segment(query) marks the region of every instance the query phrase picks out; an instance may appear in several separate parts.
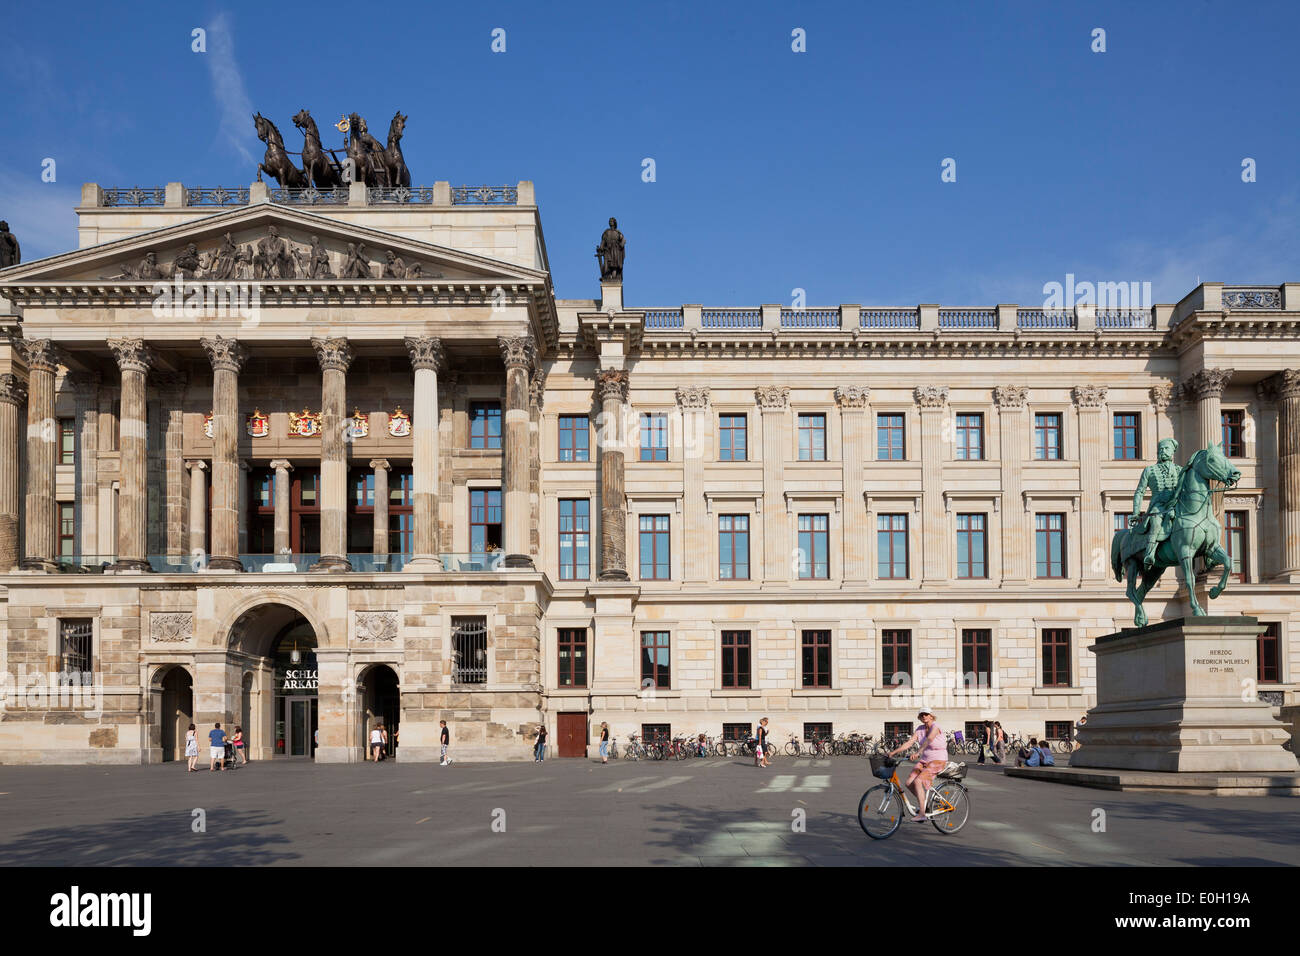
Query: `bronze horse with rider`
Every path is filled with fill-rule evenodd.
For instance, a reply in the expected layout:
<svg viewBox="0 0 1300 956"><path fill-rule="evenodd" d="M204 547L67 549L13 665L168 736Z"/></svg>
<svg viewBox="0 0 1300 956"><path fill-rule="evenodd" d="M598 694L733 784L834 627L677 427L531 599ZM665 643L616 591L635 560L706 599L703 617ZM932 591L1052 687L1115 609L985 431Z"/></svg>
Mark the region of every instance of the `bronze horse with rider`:
<svg viewBox="0 0 1300 956"><path fill-rule="evenodd" d="M286 150L280 132L272 121L258 113L254 117L258 138L268 146L257 171L258 180L266 173L282 187L330 189L355 181L366 185L383 187L410 186L411 176L401 149L401 140L409 117L397 111L391 121L386 144L382 145L369 134L364 118L354 112L336 125L346 136L342 161L336 150L323 146L317 125L305 107L292 117L293 124L305 135L301 154ZM301 156L302 168L296 166L290 156Z"/></svg>

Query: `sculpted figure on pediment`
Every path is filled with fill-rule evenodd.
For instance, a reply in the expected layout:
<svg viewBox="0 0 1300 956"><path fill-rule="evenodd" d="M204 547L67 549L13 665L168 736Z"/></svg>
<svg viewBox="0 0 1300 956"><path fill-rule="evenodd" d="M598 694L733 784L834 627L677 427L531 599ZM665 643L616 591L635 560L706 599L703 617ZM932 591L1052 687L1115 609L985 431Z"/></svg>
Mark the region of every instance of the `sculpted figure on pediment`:
<svg viewBox="0 0 1300 956"><path fill-rule="evenodd" d="M364 243L349 243L347 255L342 272L342 278L348 279L367 278L373 278L369 265L364 256Z"/></svg>

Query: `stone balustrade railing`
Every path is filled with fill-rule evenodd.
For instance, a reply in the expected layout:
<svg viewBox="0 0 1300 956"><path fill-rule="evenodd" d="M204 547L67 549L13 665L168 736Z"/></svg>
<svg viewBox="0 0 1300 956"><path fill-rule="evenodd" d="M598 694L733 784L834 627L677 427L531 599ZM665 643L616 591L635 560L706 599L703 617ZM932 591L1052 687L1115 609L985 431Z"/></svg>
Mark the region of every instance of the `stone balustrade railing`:
<svg viewBox="0 0 1300 956"><path fill-rule="evenodd" d="M266 183L255 183L249 186L185 186L179 182L160 187L104 187L91 183L83 186L81 206L107 208L166 208L207 206L226 207L265 201L288 205L424 205L438 207L470 205L489 206L514 205L531 205L535 202L532 183L526 180L513 185L453 185L442 180L429 186L370 187L357 183L329 188L285 188Z"/></svg>

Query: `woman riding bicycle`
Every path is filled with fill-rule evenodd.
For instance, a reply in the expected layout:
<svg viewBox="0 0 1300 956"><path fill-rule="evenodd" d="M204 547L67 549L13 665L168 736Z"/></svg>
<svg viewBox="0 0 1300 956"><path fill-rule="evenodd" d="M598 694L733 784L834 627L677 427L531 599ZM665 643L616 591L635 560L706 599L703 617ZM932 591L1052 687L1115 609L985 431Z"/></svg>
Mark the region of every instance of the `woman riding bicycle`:
<svg viewBox="0 0 1300 956"><path fill-rule="evenodd" d="M938 772L942 771L947 764L947 750L944 733L937 724L934 714L929 709L922 709L917 715L922 724L908 740L888 755L895 756L909 749L919 741L921 746L915 765L905 784L916 794L919 813L912 818L912 822L925 822L926 793Z"/></svg>

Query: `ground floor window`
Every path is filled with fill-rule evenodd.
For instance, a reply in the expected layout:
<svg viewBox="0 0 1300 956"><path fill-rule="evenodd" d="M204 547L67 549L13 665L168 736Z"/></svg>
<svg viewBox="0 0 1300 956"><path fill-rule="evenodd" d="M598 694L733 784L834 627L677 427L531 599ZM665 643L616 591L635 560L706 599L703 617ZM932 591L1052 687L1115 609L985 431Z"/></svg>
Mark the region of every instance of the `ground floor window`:
<svg viewBox="0 0 1300 956"><path fill-rule="evenodd" d="M743 741L749 739L753 734L753 727L752 723L724 723L722 736L725 741Z"/></svg>
<svg viewBox="0 0 1300 956"><path fill-rule="evenodd" d="M830 739L833 735L833 725L830 723L818 722L805 722L803 725L803 737L804 741L810 741L814 739Z"/></svg>
<svg viewBox="0 0 1300 956"><path fill-rule="evenodd" d="M1072 724L1070 720L1058 721L1046 721L1045 728L1045 738L1051 740L1059 740L1070 739L1072 735Z"/></svg>
<svg viewBox="0 0 1300 956"><path fill-rule="evenodd" d="M984 723L980 721L965 721L963 733L966 739L979 741L984 736Z"/></svg>
<svg viewBox="0 0 1300 956"><path fill-rule="evenodd" d="M1261 683L1280 683L1280 625L1276 622L1266 623L1265 631L1257 638L1257 680Z"/></svg>
<svg viewBox="0 0 1300 956"><path fill-rule="evenodd" d="M565 628L558 631L558 686L582 688L587 686L587 632L585 628Z"/></svg>
<svg viewBox="0 0 1300 956"><path fill-rule="evenodd" d="M63 675L88 675L92 672L93 642L93 620L88 618L59 619L59 672Z"/></svg>
<svg viewBox="0 0 1300 956"><path fill-rule="evenodd" d="M642 740L645 743L658 742L666 742L671 739L671 724L642 724Z"/></svg>
<svg viewBox="0 0 1300 956"><path fill-rule="evenodd" d="M454 617L452 621L452 684L487 684L487 663L486 646L487 636L486 619L482 617Z"/></svg>
<svg viewBox="0 0 1300 956"><path fill-rule="evenodd" d="M884 729L885 737L908 737L913 733L914 728L911 722L886 722Z"/></svg>

